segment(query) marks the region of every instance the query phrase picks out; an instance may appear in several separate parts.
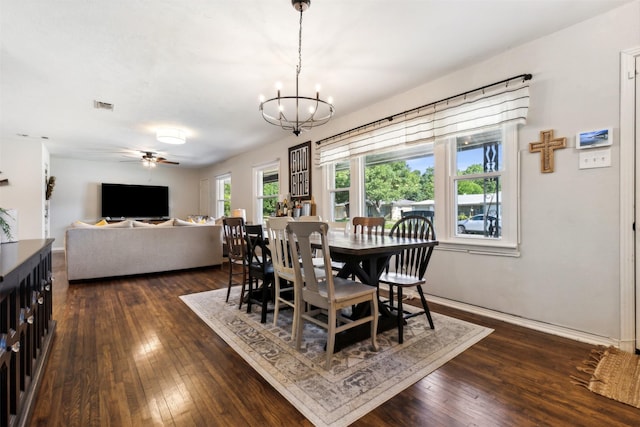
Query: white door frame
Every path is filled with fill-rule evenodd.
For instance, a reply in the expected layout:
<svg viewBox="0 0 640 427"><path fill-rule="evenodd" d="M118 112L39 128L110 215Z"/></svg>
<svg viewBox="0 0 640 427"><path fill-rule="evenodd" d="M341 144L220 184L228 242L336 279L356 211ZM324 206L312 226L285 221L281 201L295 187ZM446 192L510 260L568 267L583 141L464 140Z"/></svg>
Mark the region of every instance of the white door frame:
<svg viewBox="0 0 640 427"><path fill-rule="evenodd" d="M631 352L640 346L640 338L636 335L640 330L640 316L636 316L636 307L640 307L640 293L636 297L636 271L640 272L640 264L636 266L635 257L636 249L640 243L636 241L633 225L637 220L634 206L636 200L640 201L639 189L635 182L636 168L640 169L640 155L635 148L637 142L635 129L636 123L635 100L636 76L636 57L640 57L640 46L621 52L620 97L620 130L619 134L620 160L620 309L620 349Z"/></svg>

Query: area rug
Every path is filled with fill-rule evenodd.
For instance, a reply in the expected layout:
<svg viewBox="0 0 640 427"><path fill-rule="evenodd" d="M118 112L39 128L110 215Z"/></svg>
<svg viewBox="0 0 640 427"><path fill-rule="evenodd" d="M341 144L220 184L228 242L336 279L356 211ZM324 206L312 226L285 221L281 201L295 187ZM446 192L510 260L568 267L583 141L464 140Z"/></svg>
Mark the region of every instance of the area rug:
<svg viewBox="0 0 640 427"><path fill-rule="evenodd" d="M324 370L326 331L305 321L302 349L298 353L291 340L291 310L281 310L276 327L270 314L265 325L260 323L260 308L256 305L253 313L247 314L245 309L238 310L238 290L234 288L229 303L225 303L227 289L219 289L180 297L198 316L222 338L282 395L316 426L346 426L429 374L491 333L494 330L432 312L436 329L430 330L425 317L411 318L405 329L404 344L397 343L397 328L378 335L379 352L371 350L369 340L345 348L334 354L331 371Z"/></svg>
<svg viewBox="0 0 640 427"><path fill-rule="evenodd" d="M572 376L574 384L582 385L593 392L609 398L635 407L640 409L640 356L620 350L614 347L600 347L591 351L590 358L584 361L582 366L576 368L589 377Z"/></svg>

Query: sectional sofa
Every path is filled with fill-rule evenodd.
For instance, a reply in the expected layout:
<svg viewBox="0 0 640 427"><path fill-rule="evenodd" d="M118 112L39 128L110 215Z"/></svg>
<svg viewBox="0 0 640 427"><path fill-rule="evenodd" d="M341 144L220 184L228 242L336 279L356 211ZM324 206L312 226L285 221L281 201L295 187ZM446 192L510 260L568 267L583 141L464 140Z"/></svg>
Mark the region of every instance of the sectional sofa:
<svg viewBox="0 0 640 427"><path fill-rule="evenodd" d="M119 223L100 226L77 223L65 231L65 252L68 281L74 281L128 275L160 272L218 265L223 263L223 230L221 225L211 224L197 225L178 220L172 220L159 225L153 225L131 221L123 221Z"/></svg>

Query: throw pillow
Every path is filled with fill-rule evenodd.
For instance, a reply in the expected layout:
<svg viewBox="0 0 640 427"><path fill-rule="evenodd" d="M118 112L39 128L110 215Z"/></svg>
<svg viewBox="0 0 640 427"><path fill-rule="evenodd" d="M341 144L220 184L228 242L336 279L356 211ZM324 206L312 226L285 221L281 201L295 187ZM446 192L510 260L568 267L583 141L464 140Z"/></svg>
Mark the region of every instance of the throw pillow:
<svg viewBox="0 0 640 427"><path fill-rule="evenodd" d="M131 228L132 226L132 221L130 220L126 220L114 223L110 223L106 225L100 226L103 228Z"/></svg>
<svg viewBox="0 0 640 427"><path fill-rule="evenodd" d="M147 223L140 221L135 220L131 222L134 228L139 227L156 227L156 225L151 223Z"/></svg>
<svg viewBox="0 0 640 427"><path fill-rule="evenodd" d="M98 223L94 224L97 226L105 226L109 224L105 219L100 220Z"/></svg>

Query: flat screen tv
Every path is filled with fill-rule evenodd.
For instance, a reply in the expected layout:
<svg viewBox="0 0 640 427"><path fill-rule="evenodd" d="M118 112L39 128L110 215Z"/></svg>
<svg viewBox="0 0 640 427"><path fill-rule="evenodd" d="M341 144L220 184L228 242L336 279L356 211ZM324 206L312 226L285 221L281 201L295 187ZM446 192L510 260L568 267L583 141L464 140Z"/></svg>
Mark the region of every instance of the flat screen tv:
<svg viewBox="0 0 640 427"><path fill-rule="evenodd" d="M132 185L123 184L101 183L101 213L103 217L116 218L165 218L169 216L169 190L167 186Z"/></svg>

